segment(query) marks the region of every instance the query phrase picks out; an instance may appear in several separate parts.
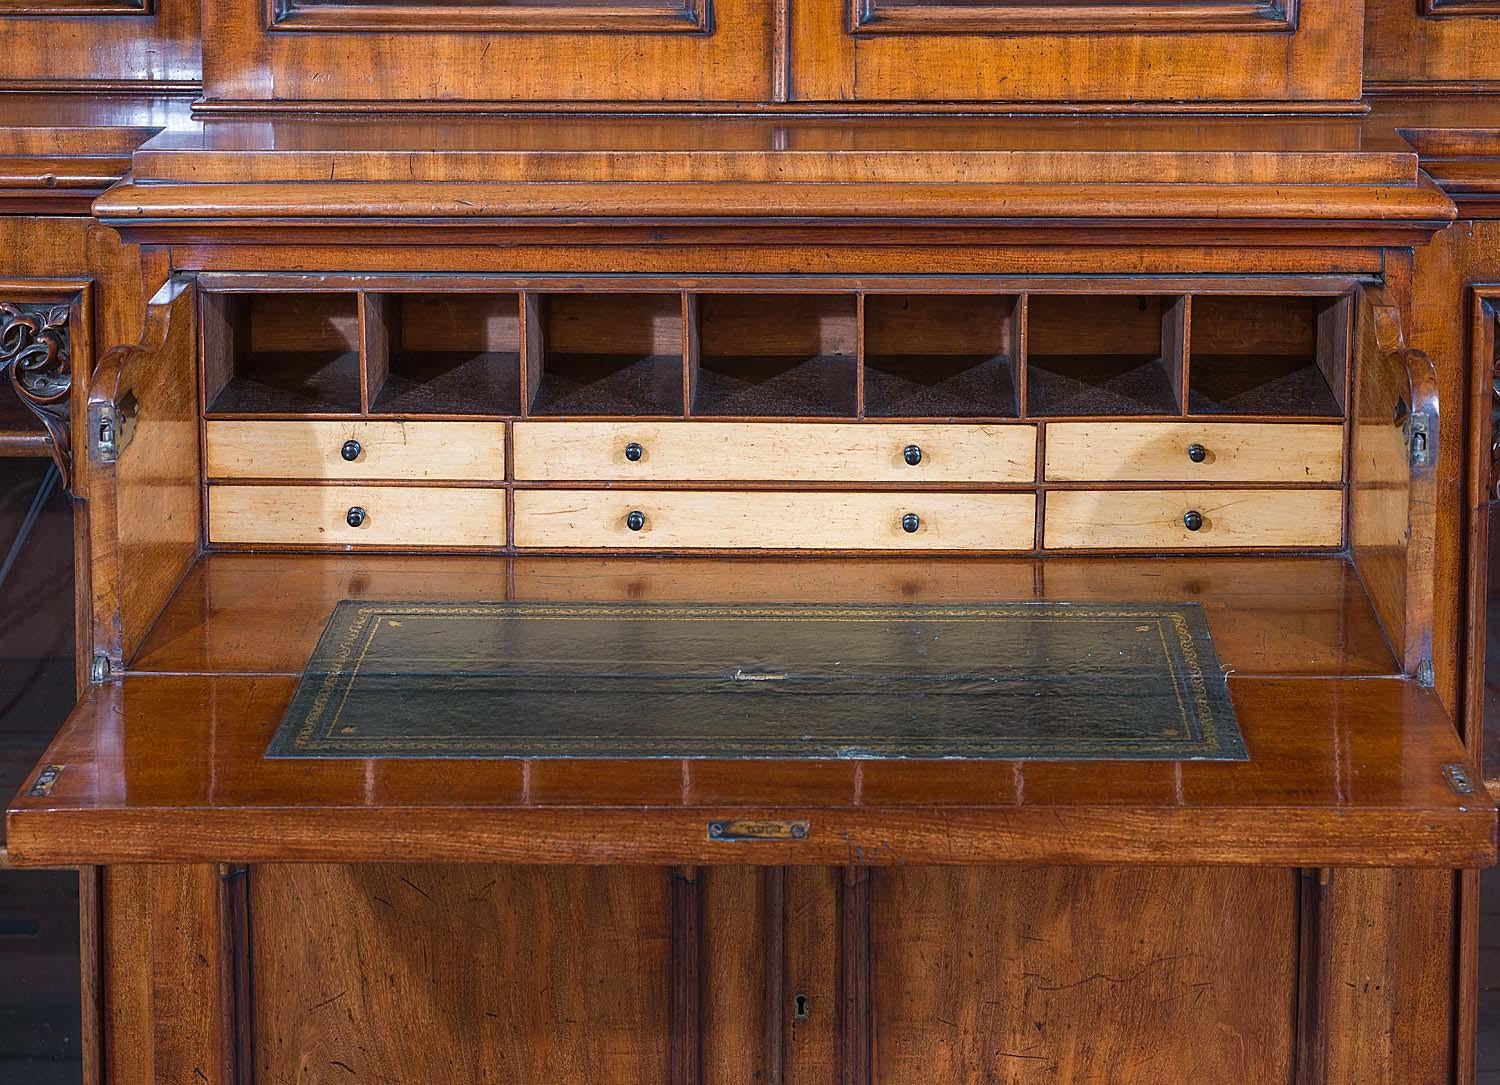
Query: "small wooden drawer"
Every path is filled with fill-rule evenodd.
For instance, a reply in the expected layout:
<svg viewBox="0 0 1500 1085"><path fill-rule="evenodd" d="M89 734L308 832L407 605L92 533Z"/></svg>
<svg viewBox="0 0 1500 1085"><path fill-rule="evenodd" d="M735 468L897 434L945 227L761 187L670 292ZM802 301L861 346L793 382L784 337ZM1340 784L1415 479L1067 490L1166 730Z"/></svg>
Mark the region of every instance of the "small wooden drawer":
<svg viewBox="0 0 1500 1085"><path fill-rule="evenodd" d="M213 485L209 489L209 540L217 544L310 545L333 547L387 546L500 548L506 545L506 492L499 488L453 488L348 486Z"/></svg>
<svg viewBox="0 0 1500 1085"><path fill-rule="evenodd" d="M1335 483L1343 479L1343 429L1342 425L1191 422L1081 422L1047 424L1045 447L1046 478L1051 481Z"/></svg>
<svg viewBox="0 0 1500 1085"><path fill-rule="evenodd" d="M1051 549L1326 548L1342 544L1342 490L1276 490L1220 489L1212 490L1054 491L1046 494L1044 514L1044 545Z"/></svg>
<svg viewBox="0 0 1500 1085"><path fill-rule="evenodd" d="M516 546L526 548L988 550L1030 550L1034 544L1035 497L1031 494L690 492L686 491L606 491L519 490L515 494Z"/></svg>
<svg viewBox="0 0 1500 1085"><path fill-rule="evenodd" d="M329 421L221 421L206 422L206 467L209 478L268 479L459 481L502 481L505 476L505 424L477 422Z"/></svg>
<svg viewBox="0 0 1500 1085"><path fill-rule="evenodd" d="M677 423L562 422L527 422L515 424L515 471L518 481L842 481L903 483L1032 482L1035 476L1035 428L1027 424L997 425L683 422Z"/></svg>

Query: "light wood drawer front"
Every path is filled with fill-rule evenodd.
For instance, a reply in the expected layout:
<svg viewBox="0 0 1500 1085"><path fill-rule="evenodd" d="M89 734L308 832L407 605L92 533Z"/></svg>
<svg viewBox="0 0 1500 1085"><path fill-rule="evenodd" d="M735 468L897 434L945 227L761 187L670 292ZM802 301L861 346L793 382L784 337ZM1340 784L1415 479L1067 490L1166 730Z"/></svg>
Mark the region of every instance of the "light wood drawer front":
<svg viewBox="0 0 1500 1085"><path fill-rule="evenodd" d="M515 494L516 546L536 548L711 548L932 550L936 549L1029 550L1034 544L1035 497L1031 494L676 492L519 490ZM631 531L627 519L632 512L642 513L645 524ZM902 517L914 513L919 521L914 532L905 531Z"/></svg>
<svg viewBox="0 0 1500 1085"><path fill-rule="evenodd" d="M1035 477L1035 427L1028 425L707 423L525 422L514 426L516 479L532 481L835 481L907 483L1032 482ZM639 447L639 458L631 461L625 451L633 444ZM916 446L915 466L905 460L908 446Z"/></svg>
<svg viewBox="0 0 1500 1085"><path fill-rule="evenodd" d="M467 422L332 421L226 421L206 422L207 474L212 478L276 478L328 480L501 481L505 478L505 426L499 423ZM360 445L353 459L345 459L344 447L350 440Z"/></svg>
<svg viewBox="0 0 1500 1085"><path fill-rule="evenodd" d="M209 541L222 544L308 545L357 547L379 545L502 548L506 543L506 502L504 489L330 486L214 485L209 490ZM349 510L357 508L365 511L362 523L356 528L348 523Z"/></svg>
<svg viewBox="0 0 1500 1085"><path fill-rule="evenodd" d="M1047 424L1045 444L1046 478L1053 481L1234 482L1333 483L1342 480L1344 435L1342 425L1187 422L1085 422ZM1203 459L1199 463L1189 452L1196 444Z"/></svg>
<svg viewBox="0 0 1500 1085"><path fill-rule="evenodd" d="M1051 491L1046 495L1044 513L1044 543L1047 548L1150 549L1297 547L1336 547L1342 543L1342 492L1338 490L1264 490L1222 489L1215 490L1131 491ZM1197 531L1187 528L1188 513L1196 511L1203 520Z"/></svg>

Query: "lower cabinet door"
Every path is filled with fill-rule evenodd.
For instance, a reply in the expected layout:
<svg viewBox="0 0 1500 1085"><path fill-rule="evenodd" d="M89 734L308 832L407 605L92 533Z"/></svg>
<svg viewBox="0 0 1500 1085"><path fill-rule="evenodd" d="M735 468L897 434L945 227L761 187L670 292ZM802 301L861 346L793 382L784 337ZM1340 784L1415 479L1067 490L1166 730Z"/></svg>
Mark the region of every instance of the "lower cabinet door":
<svg viewBox="0 0 1500 1085"><path fill-rule="evenodd" d="M926 493L837 493L518 490L515 495L515 545L520 548L935 550L1030 550L1034 543L1035 499L1032 493L980 494Z"/></svg>

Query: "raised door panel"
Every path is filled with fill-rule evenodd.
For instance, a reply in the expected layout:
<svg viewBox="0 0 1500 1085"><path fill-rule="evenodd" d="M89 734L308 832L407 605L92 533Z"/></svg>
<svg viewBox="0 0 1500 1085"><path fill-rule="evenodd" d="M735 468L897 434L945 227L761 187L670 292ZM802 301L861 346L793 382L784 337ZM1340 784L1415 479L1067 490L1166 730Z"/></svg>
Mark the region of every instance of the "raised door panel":
<svg viewBox="0 0 1500 1085"><path fill-rule="evenodd" d="M1298 905L1296 871L1271 868L1177 869L1132 868L900 867L872 871L870 918L871 1081L879 1085L955 1082L1150 1085L1163 1081L1289 1082L1295 1047Z"/></svg>
<svg viewBox="0 0 1500 1085"><path fill-rule="evenodd" d="M1500 5L1493 0L1368 0L1369 11L1365 40L1365 80L1372 85L1417 89L1420 85L1461 84L1450 89L1476 89L1475 84L1500 84Z"/></svg>
<svg viewBox="0 0 1500 1085"><path fill-rule="evenodd" d="M803 101L897 100L944 101L1128 102L1146 100L1351 101L1359 97L1362 0L1307 4L1278 0L1221 3L1168 0L1101 0L1082 4L1053 0L1017 4L998 0L806 0L791 8L790 96Z"/></svg>
<svg viewBox="0 0 1500 1085"><path fill-rule="evenodd" d="M211 102L364 100L413 103L497 101L684 101L765 100L771 91L772 6L755 0L537 0L520 5L446 0L347 3L334 0L230 0L205 6L205 97Z"/></svg>
<svg viewBox="0 0 1500 1085"><path fill-rule="evenodd" d="M665 868L598 867L377 866L265 866L252 869L250 902L255 1078L267 1082L379 1081L412 1085L433 1082L662 1082L669 1081L672 937L671 875Z"/></svg>
<svg viewBox="0 0 1500 1085"><path fill-rule="evenodd" d="M57 89L118 84L134 89L190 88L201 78L199 35L199 6L197 0L0 0L0 39L7 45L0 57L0 89Z"/></svg>

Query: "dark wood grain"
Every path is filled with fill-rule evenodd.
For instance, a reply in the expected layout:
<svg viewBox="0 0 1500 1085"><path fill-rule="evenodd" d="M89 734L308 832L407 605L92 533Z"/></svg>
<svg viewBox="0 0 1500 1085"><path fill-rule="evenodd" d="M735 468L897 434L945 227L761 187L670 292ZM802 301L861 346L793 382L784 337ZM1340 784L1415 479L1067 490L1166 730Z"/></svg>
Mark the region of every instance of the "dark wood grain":
<svg viewBox="0 0 1500 1085"><path fill-rule="evenodd" d="M903 1083L995 1080L1018 1083L1071 1081L1156 1082L1164 1066L1187 1077L1217 1080L1289 1080L1296 995L1297 872L1275 869L1003 868L969 869L915 868L876 870L872 877L874 1081Z"/></svg>
<svg viewBox="0 0 1500 1085"><path fill-rule="evenodd" d="M400 865L310 866L272 864L253 870L256 1079L276 1082L308 1073L321 1082L376 1073L401 1082L429 1081L435 1072L473 1080L668 1081L671 934L670 873L660 868L586 867L547 870L533 867Z"/></svg>
<svg viewBox="0 0 1500 1085"><path fill-rule="evenodd" d="M18 798L7 816L11 858L19 863L116 862L141 858L218 860L416 858L677 863L1089 861L1282 863L1300 865L1478 865L1494 859L1495 809L1483 795L1457 795L1441 770L1465 755L1433 695L1398 679L1230 679L1230 689L1252 760L1243 763L765 762L287 762L261 756L296 684L283 677L138 676L90 694L47 753L48 762L68 765L47 798ZM814 828L803 841L747 845L708 839L706 821L727 815L810 821Z"/></svg>

